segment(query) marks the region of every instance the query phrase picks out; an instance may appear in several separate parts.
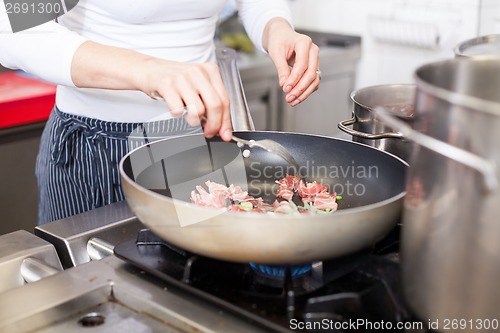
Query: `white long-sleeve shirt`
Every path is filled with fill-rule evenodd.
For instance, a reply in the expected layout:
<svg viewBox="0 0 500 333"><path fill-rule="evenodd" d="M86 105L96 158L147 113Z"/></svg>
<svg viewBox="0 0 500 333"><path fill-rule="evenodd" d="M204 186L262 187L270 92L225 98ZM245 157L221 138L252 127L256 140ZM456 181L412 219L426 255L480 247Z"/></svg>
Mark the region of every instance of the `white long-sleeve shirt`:
<svg viewBox="0 0 500 333"><path fill-rule="evenodd" d="M4 66L13 69L20 69L53 83L57 84L56 104L61 111L93 118L118 122L140 122L171 117L163 101L155 101L140 91L76 88L71 78L71 61L78 47L88 39L103 44L130 49L145 54L174 61L198 63L214 61L214 46L213 39L219 13L227 0L80 0L75 8L58 18L58 23L52 21L22 32L12 33L3 0L0 0L0 63ZM285 0L237 0L238 9L248 34L257 47L262 49L262 36L265 25L272 17L282 17L290 21L291 16Z"/></svg>

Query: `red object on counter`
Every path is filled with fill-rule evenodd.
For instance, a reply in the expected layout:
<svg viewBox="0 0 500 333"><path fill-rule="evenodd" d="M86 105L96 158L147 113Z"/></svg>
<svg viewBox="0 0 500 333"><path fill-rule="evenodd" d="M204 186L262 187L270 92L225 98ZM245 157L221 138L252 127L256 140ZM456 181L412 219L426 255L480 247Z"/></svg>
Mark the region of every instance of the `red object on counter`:
<svg viewBox="0 0 500 333"><path fill-rule="evenodd" d="M14 72L7 72L5 73L0 73L0 128L7 128L47 120L55 103L56 86L45 82L28 77L25 75Z"/></svg>

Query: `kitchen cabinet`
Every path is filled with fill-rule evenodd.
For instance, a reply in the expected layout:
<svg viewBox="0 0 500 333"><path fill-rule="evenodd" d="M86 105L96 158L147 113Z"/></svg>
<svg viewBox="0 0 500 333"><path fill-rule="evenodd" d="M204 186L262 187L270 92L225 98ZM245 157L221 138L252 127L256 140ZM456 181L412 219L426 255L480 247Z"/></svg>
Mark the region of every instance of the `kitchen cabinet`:
<svg viewBox="0 0 500 333"><path fill-rule="evenodd" d="M0 235L17 230L22 229L32 232L37 223L38 198L35 171L36 160L41 136L46 121L55 102L56 86L28 77L24 73L13 72L0 73L0 200L0 209L2 216L0 223Z"/></svg>
<svg viewBox="0 0 500 333"><path fill-rule="evenodd" d="M41 134L44 128L45 122L39 122L31 124L20 126L8 129L0 129L0 154L1 158L0 169L0 209L2 216L0 223L0 235L10 232L22 229L32 232L37 223L37 210L38 200L37 185L35 173L35 166Z"/></svg>

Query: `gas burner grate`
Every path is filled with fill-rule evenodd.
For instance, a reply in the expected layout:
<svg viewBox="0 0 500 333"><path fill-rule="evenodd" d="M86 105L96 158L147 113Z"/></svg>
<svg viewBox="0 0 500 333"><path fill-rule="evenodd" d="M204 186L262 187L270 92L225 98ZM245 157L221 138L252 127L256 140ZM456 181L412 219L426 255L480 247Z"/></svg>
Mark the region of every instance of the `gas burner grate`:
<svg viewBox="0 0 500 333"><path fill-rule="evenodd" d="M371 249L332 260L297 267L280 266L249 264L240 264L216 260L192 254L177 248L165 242L147 230L141 232L137 239L122 243L115 247L115 255L129 262L135 266L161 279L158 283L172 284L188 292L245 318L252 323L274 332L290 332L290 320L294 319L306 322L326 320L343 321L362 319L397 322L413 320L403 300L399 278L399 265L397 260L399 233L397 229Z"/></svg>

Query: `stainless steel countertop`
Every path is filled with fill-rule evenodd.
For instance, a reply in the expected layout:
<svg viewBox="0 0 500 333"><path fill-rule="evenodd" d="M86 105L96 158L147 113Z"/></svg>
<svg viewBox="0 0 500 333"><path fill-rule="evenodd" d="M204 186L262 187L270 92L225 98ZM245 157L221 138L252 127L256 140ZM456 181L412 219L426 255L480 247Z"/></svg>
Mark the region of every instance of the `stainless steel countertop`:
<svg viewBox="0 0 500 333"><path fill-rule="evenodd" d="M73 332L81 330L87 332L245 332L259 333L264 330L236 316L170 286L132 267L114 256L68 269L61 273L4 293L0 297L0 332ZM96 312L106 317L103 325L84 328L78 321L87 314Z"/></svg>
<svg viewBox="0 0 500 333"><path fill-rule="evenodd" d="M108 243L113 246L126 239L131 239L135 237L140 229L144 228L141 222L137 219L129 208L126 202L122 201L79 214L60 220L37 226L34 231L34 234L53 244L57 251L63 267L67 268L82 264L90 261L88 250L88 241L94 238L97 238Z"/></svg>
<svg viewBox="0 0 500 333"><path fill-rule="evenodd" d="M26 265L26 260L28 259L43 263L55 271L62 271L62 267L55 249L53 245L24 230L20 230L0 236L0 293L11 289L23 286L25 283L25 276L23 276L23 269Z"/></svg>

